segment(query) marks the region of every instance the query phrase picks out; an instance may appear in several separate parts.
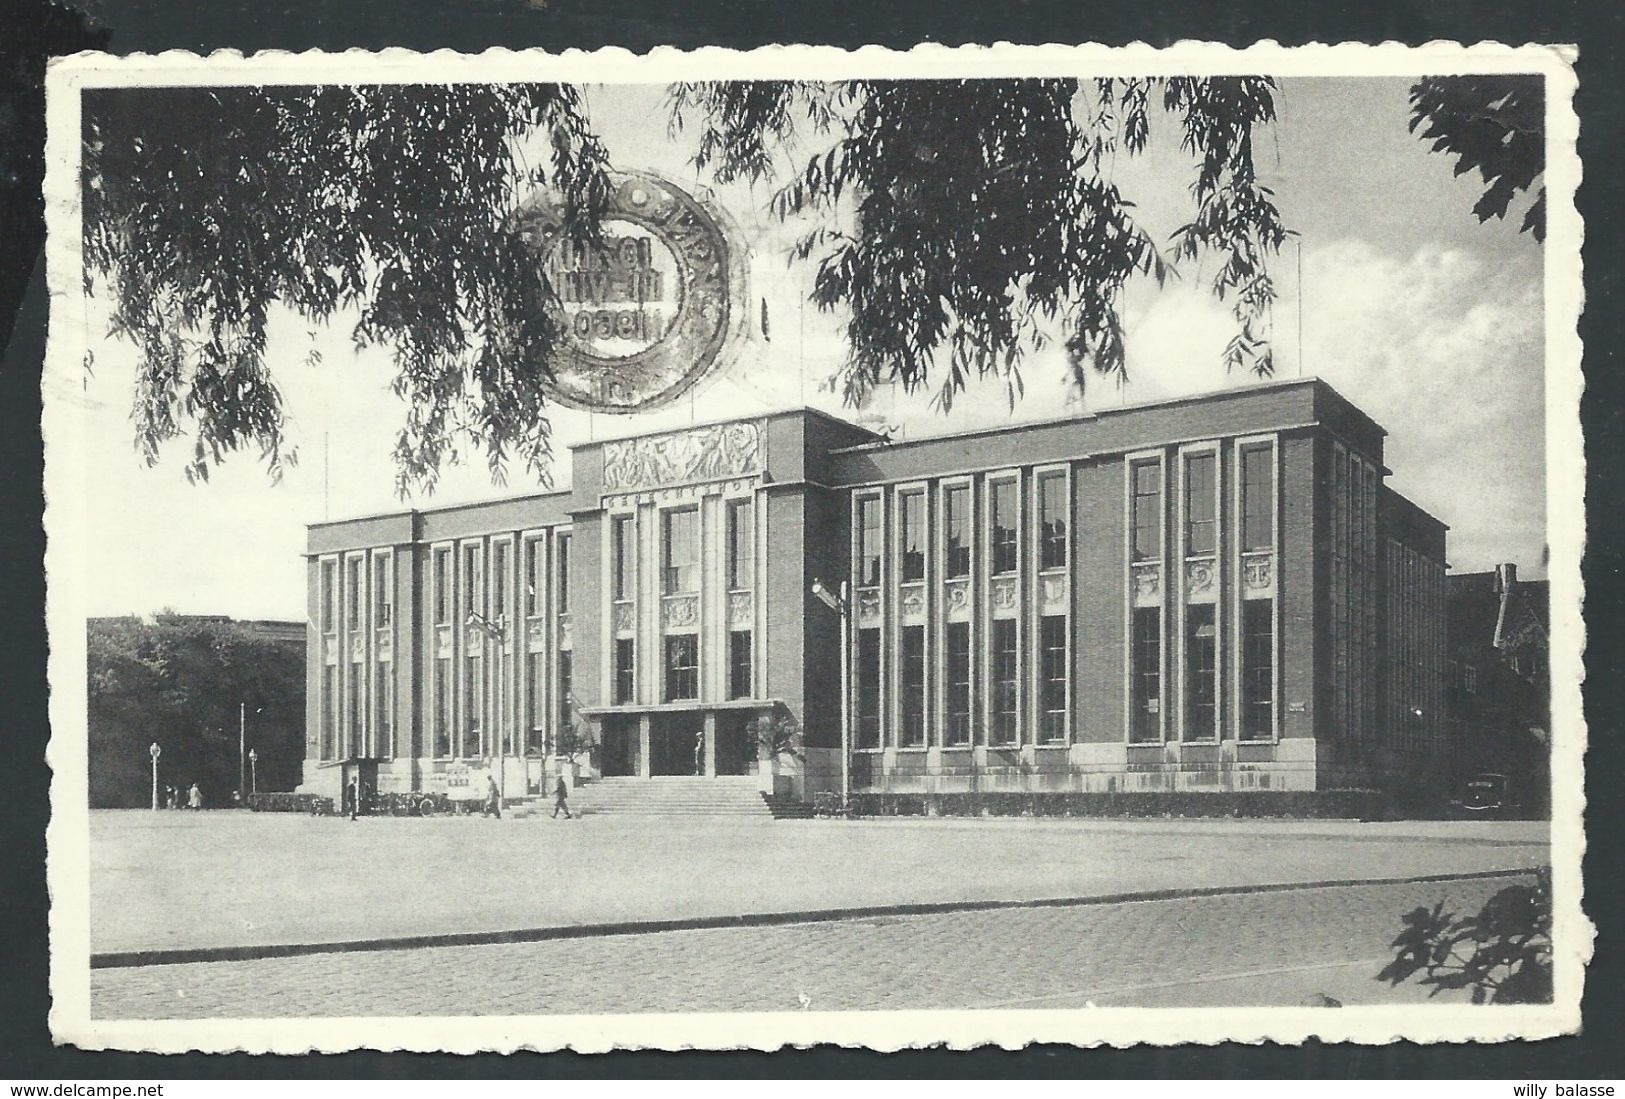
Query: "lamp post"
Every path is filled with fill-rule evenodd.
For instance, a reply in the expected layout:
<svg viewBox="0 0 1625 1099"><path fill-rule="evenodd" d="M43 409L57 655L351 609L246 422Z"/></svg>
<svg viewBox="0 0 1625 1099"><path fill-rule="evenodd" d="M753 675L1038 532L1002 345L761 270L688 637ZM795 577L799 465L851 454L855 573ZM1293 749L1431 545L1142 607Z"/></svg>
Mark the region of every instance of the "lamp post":
<svg viewBox="0 0 1625 1099"><path fill-rule="evenodd" d="M850 789L850 733L849 720L850 698L849 682L850 676L850 624L849 583L843 579L837 592L833 592L816 578L811 587L812 594L838 614L841 628L840 655L840 704L839 708L841 743L841 796L843 808L848 804Z"/></svg>
<svg viewBox="0 0 1625 1099"><path fill-rule="evenodd" d="M494 641L498 646L495 656L498 660L502 656L500 647L505 639L505 631L500 622L493 622L478 612L470 612L466 620L466 625L482 635L482 666L492 668L492 655L487 646ZM503 743L504 728L502 711L503 707L499 706L494 716L495 732L494 738L499 764L499 796L506 801L506 747ZM501 683L501 668L496 668L494 678Z"/></svg>
<svg viewBox="0 0 1625 1099"><path fill-rule="evenodd" d="M250 779L250 795L257 794L257 770L256 766L258 757L256 750L250 748L247 757L250 769L249 773Z"/></svg>
<svg viewBox="0 0 1625 1099"><path fill-rule="evenodd" d="M151 809L155 811L159 810L158 777L158 764L161 753L161 747L154 741L149 748L149 754L151 761Z"/></svg>

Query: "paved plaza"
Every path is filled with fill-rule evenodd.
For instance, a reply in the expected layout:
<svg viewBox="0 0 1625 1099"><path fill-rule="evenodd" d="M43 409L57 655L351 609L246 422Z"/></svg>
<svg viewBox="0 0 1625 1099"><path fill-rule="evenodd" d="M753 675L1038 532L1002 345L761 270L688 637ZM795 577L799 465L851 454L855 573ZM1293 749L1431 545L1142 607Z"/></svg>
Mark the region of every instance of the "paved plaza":
<svg viewBox="0 0 1625 1099"><path fill-rule="evenodd" d="M563 1014L637 1012L1298 1004L1318 995L1352 1003L1428 1001L1420 985L1391 990L1375 981L1403 912L1423 903L1471 909L1514 878L1502 876L1405 883L1393 879L1519 871L1549 862L1544 824L1476 822L905 820L844 822L590 816L574 821L461 818L314 818L290 814L93 812L91 822L91 934L95 954L332 944L630 923L633 932L494 944L434 946L93 969L92 1014L101 1018ZM636 923L965 902L1023 906L813 920L784 924L638 932ZM1125 901L1123 895L1206 889L1223 894Z"/></svg>
<svg viewBox="0 0 1625 1099"><path fill-rule="evenodd" d="M1459 1002L1465 995L1430 1000L1426 989L1413 983L1394 989L1376 981L1403 911L1443 901L1455 910L1476 909L1507 878L1372 886L1347 886L1080 907L1049 907L817 922L782 926L631 934L519 944L446 947L97 970L91 973L92 1014L99 1018L157 1018L576 1014L660 1012L1204 1006L1298 1006L1325 995L1345 1004Z"/></svg>
<svg viewBox="0 0 1625 1099"><path fill-rule="evenodd" d="M1256 821L751 821L590 816L574 821L461 818L317 818L288 814L119 811L91 813L91 948L97 953L319 943L894 905L1094 897L1151 891L1463 874L1534 867L1548 862L1545 825L1519 822L1391 823Z"/></svg>

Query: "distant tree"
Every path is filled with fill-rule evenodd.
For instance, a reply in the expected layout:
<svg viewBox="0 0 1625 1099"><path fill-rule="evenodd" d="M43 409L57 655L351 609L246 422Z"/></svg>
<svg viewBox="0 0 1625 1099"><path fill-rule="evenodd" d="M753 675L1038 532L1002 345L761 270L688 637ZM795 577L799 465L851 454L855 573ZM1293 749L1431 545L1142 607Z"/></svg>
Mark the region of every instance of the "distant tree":
<svg viewBox="0 0 1625 1099"><path fill-rule="evenodd" d="M551 287L509 219L524 194L545 183L565 198L567 236L592 241L607 194L605 150L585 121L578 90L553 84L118 89L86 92L84 103L84 229L87 280L112 291L114 330L141 351L133 412L142 455L154 463L166 441L191 434L187 475L201 478L229 452L256 446L274 476L288 460L282 398L265 346L269 308L279 302L314 325L356 309L355 343L390 347L407 416L394 450L399 488L432 487L440 467L470 443L500 480L512 455L545 480L550 452L544 393L557 332ZM1275 119L1274 81L1261 77L712 83L672 89L672 126L698 125L696 161L722 178L766 178L799 140L819 143L771 200L779 216L818 213L821 223L794 252L817 263L814 301L845 313L849 356L834 384L856 405L880 382L932 388L944 409L973 377L993 377L1018 396L1023 355L1061 330L1079 388L1091 374L1125 377L1122 293L1134 277L1166 278L1182 262L1213 256L1210 290L1231 306L1238 327L1223 356L1228 368L1271 373L1269 260L1289 234L1253 166L1255 134ZM1194 163L1191 212L1165 254L1133 217L1133 203L1113 181L1112 160L1139 154L1165 117ZM536 131L547 136L548 164L524 164L515 141Z"/></svg>
<svg viewBox="0 0 1625 1099"><path fill-rule="evenodd" d="M136 618L95 620L88 626L88 738L91 807L138 807L150 804L150 743L161 745L160 784L185 787L197 781L211 805L226 804L239 782L238 729L240 704L245 704L250 715L248 746L257 750L260 790L291 789L300 779L304 754L304 655L300 647L253 634L241 624L160 614L151 625Z"/></svg>
<svg viewBox="0 0 1625 1099"><path fill-rule="evenodd" d="M1545 163L1544 78L1536 75L1439 76L1416 82L1410 91L1411 131L1430 143L1432 150L1455 158L1455 175L1477 170L1486 187L1472 210L1480 222L1504 218L1514 198L1534 188L1534 194L1521 222L1520 232L1530 232L1539 242L1545 236L1545 187L1535 183L1543 177Z"/></svg>

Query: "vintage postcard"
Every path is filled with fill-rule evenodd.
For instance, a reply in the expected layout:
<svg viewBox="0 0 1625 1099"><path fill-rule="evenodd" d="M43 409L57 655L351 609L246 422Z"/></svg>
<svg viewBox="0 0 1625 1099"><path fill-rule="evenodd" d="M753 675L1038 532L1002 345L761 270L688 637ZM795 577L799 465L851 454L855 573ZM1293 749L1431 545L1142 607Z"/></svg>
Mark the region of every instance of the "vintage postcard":
<svg viewBox="0 0 1625 1099"><path fill-rule="evenodd" d="M68 57L49 70L49 359L44 379L53 791L49 844L54 1037L85 1048L222 1051L874 1047L1336 1040L1500 1041L1574 1031L1593 931L1583 912L1580 265L1573 51L1561 46L1184 46L823 49Z"/></svg>

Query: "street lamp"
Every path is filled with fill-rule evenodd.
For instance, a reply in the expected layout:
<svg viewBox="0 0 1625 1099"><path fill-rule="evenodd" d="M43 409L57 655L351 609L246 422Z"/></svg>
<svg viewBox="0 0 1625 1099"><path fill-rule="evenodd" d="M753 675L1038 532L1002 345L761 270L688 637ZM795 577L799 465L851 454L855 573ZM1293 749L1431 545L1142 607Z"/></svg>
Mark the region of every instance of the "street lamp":
<svg viewBox="0 0 1625 1099"><path fill-rule="evenodd" d="M850 740L849 719L850 697L849 683L850 671L850 623L849 586L846 580L841 581L838 591L832 591L819 579L814 578L810 593L839 615L841 631L840 697L841 767L841 798L843 808L848 804L850 788Z"/></svg>
<svg viewBox="0 0 1625 1099"><path fill-rule="evenodd" d="M247 758L245 751L246 741L246 702L240 702L239 747L239 783L237 788L239 792L247 786L246 776ZM256 715L262 712L263 707L257 707L255 711Z"/></svg>
<svg viewBox="0 0 1625 1099"><path fill-rule="evenodd" d="M151 809L156 812L159 808L158 779L158 764L161 753L161 747L154 741L149 748L149 755L151 759Z"/></svg>
<svg viewBox="0 0 1625 1099"><path fill-rule="evenodd" d="M505 631L500 622L494 622L478 612L469 612L465 624L482 635L482 665L488 669L493 667L491 654L487 650L487 643L495 642L499 646L494 656L499 661L501 657L501 645L505 639ZM494 740L499 761L499 796L506 801L506 747L503 743L503 707L499 706L495 715ZM501 683L501 668L496 668L494 678Z"/></svg>
<svg viewBox="0 0 1625 1099"><path fill-rule="evenodd" d="M257 770L256 766L258 757L256 750L250 748L247 755L250 771L250 795L257 794Z"/></svg>

